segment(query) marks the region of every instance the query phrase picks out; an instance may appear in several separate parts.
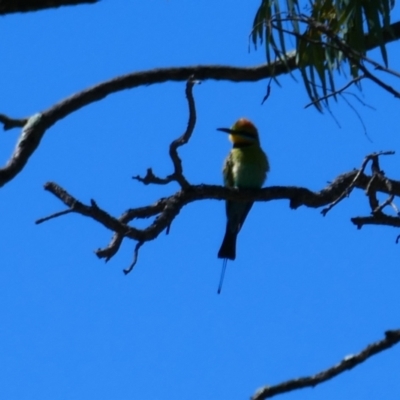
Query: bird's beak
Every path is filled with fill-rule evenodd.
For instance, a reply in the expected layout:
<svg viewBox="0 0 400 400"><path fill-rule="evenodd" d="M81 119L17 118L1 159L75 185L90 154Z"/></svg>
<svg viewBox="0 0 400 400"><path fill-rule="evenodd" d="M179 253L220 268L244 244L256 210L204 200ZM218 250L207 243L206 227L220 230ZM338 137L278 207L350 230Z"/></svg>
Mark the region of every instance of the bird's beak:
<svg viewBox="0 0 400 400"><path fill-rule="evenodd" d="M223 132L230 134L231 134L236 132L231 129L227 128L218 128L215 130Z"/></svg>

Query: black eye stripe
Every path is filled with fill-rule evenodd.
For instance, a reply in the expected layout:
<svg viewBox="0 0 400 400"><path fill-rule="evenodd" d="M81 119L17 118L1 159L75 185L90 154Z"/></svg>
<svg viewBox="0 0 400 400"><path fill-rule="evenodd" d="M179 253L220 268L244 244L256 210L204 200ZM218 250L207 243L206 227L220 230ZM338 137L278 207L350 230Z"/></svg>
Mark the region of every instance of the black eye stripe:
<svg viewBox="0 0 400 400"><path fill-rule="evenodd" d="M254 133L242 130L233 130L232 132L233 134L237 134L253 138L257 138L258 137L257 133Z"/></svg>
<svg viewBox="0 0 400 400"><path fill-rule="evenodd" d="M253 143L248 143L242 142L244 143L235 143L233 144L233 148L242 148L252 146L255 144Z"/></svg>

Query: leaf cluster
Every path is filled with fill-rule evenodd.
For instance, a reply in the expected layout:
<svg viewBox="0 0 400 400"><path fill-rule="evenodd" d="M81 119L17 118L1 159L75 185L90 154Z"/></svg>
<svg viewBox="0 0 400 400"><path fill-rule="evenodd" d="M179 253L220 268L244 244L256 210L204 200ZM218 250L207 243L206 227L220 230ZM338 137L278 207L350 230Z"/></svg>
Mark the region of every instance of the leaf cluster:
<svg viewBox="0 0 400 400"><path fill-rule="evenodd" d="M335 85L334 72L341 72L346 75L347 70L356 84L360 86L360 65L363 61L367 51L373 43L379 47L384 65L388 67L388 59L383 32L390 30L390 13L394 5L394 0L315 0L302 4L297 0L262 0L254 20L251 38L255 48L259 44L265 43L266 58L268 63L272 62L274 58L287 64L293 53L286 50L289 43L296 48L296 65L299 69L308 95L318 110L322 112L322 104L328 106L329 93L336 93ZM345 71L344 64L348 65Z"/></svg>

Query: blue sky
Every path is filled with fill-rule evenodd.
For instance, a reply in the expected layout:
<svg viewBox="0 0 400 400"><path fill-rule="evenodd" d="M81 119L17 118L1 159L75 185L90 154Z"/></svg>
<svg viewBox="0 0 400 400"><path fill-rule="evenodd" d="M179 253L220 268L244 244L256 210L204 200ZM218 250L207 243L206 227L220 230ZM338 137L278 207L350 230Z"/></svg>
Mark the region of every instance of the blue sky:
<svg viewBox="0 0 400 400"><path fill-rule="evenodd" d="M161 176L172 172L167 145L187 127L187 109L183 83L167 83L117 93L76 112L52 127L22 173L1 190L0 237L1 246L0 337L0 396L6 400L86 399L106 400L184 398L199 399L248 399L258 387L317 372L383 337L384 330L399 328L400 247L394 243L399 232L392 228L366 227L359 231L350 223L350 217L369 214L367 198L358 190L323 218L318 210L302 208L290 211L287 201L255 204L239 237L236 261L229 263L222 295L216 294L221 262L216 256L225 228L224 202L204 201L187 205L172 225L171 232L143 246L135 271L126 277L121 271L131 263L134 244L128 241L107 265L92 253L109 242L110 232L88 219L71 214L36 227L34 220L63 209L60 202L42 189L44 182L55 181L85 203L94 198L100 206L117 216L128 208L146 205L177 190L177 186L143 186L130 178L151 168ZM263 49L248 51L248 36L259 1L215 1L189 2L181 0L119 1L104 0L100 4L2 17L2 62L0 112L15 117L29 116L78 91L121 74L160 67L203 64L256 65L264 61ZM341 173L360 166L364 156L378 150L400 150L398 131L398 101L367 82L363 84L365 102L376 108L375 112L351 99L367 127L372 142L367 139L357 116L344 102L331 107L342 128L328 115L303 106L308 102L303 86L289 77L281 77L282 89L273 84L271 97L261 106L267 82L237 83L207 81L194 88L198 119L192 140L181 152L185 174L191 183L221 184L221 165L231 146L225 136L215 130L245 115L259 127L262 144L272 163L267 185L297 185L319 190ZM399 399L400 346L320 386L281 396L288 399ZM0 156L4 165L15 145L20 130L14 129L0 135ZM381 166L389 176L398 180L399 154L381 159ZM388 45L391 68L400 70L397 43Z"/></svg>

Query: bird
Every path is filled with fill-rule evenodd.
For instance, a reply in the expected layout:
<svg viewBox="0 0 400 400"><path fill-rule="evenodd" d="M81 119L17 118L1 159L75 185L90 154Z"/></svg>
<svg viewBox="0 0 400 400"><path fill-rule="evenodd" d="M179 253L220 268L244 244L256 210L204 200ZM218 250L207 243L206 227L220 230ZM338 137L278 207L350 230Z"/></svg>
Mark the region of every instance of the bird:
<svg viewBox="0 0 400 400"><path fill-rule="evenodd" d="M233 145L231 150L224 162L223 169L223 178L224 186L230 188L250 188L254 189L261 188L270 169L269 161L267 156L261 148L258 131L254 124L249 120L245 118L240 118L233 124L231 128L217 128L218 131L224 132L229 134L229 139ZM237 236L253 204L253 201L245 202L226 200L226 215L227 219L225 235L218 253L218 258L223 259L223 263L218 291L220 295L227 264L227 260L235 260L236 256L236 242Z"/></svg>

